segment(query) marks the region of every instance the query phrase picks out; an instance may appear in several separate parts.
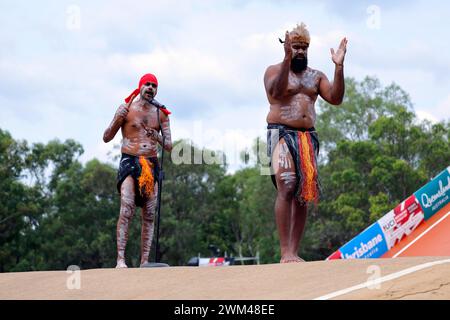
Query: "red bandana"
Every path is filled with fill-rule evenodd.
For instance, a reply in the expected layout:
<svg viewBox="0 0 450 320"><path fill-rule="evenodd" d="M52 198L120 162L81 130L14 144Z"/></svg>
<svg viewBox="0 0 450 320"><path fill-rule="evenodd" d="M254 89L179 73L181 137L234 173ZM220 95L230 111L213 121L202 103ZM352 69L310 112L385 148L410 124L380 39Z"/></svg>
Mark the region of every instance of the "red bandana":
<svg viewBox="0 0 450 320"><path fill-rule="evenodd" d="M125 100L126 103L129 103L133 95L136 96L140 93L140 90L143 85L148 82L157 84L158 86L158 82L157 79L155 75L149 73L142 76L139 82L139 87L132 92ZM171 112L165 108L160 108L160 109L163 113L167 115L171 114Z"/></svg>

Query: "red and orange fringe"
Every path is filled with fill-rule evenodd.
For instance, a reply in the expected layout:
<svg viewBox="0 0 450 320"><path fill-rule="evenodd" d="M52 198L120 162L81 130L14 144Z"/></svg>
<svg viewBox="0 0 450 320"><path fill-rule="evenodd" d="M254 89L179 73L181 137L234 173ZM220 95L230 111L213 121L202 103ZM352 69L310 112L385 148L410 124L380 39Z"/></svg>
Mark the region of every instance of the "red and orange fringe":
<svg viewBox="0 0 450 320"><path fill-rule="evenodd" d="M315 200L313 201L318 202L317 174L317 170L314 155L314 150L311 139L311 136L309 132L303 132L299 131L298 134L299 146L299 150L301 166L302 184L302 188L300 197L306 202Z"/></svg>
<svg viewBox="0 0 450 320"><path fill-rule="evenodd" d="M154 178L152 170L153 164L146 160L145 157L141 156L139 158L139 162L141 166L141 173L138 180L140 192L142 196L146 195L148 197L152 196L154 191Z"/></svg>

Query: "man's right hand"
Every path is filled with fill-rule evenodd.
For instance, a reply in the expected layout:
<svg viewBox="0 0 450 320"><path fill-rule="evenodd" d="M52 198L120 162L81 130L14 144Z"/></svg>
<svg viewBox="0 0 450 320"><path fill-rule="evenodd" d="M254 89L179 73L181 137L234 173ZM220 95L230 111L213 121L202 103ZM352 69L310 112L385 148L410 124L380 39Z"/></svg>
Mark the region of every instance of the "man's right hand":
<svg viewBox="0 0 450 320"><path fill-rule="evenodd" d="M120 105L116 113L116 115L124 120L125 120L128 114L129 110L130 107L135 97L135 95L133 95L130 100L127 104L123 103L125 104Z"/></svg>
<svg viewBox="0 0 450 320"><path fill-rule="evenodd" d="M290 60L292 57L292 46L290 36L288 31L286 31L284 45L285 54L285 58L288 58Z"/></svg>
<svg viewBox="0 0 450 320"><path fill-rule="evenodd" d="M128 104L123 104L121 105L120 105L116 113L117 116L125 120L127 116L129 111L129 107Z"/></svg>

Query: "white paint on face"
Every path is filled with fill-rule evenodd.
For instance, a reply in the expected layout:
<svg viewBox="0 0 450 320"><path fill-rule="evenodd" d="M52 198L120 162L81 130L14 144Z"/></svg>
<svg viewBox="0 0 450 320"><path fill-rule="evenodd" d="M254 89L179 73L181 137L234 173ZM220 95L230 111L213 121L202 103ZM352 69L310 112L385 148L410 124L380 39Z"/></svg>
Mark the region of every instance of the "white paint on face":
<svg viewBox="0 0 450 320"><path fill-rule="evenodd" d="M156 96L157 90L157 84L148 82L143 85L142 86L140 90L140 95L145 99L150 100Z"/></svg>

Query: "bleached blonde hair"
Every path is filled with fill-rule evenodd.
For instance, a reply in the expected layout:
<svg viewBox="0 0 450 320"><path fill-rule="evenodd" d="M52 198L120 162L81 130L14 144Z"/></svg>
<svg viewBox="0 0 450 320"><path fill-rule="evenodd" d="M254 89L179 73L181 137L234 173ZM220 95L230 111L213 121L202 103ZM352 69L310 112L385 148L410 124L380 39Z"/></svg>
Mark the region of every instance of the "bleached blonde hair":
<svg viewBox="0 0 450 320"><path fill-rule="evenodd" d="M297 25L289 34L290 37L292 42L301 42L309 44L310 42L310 36L309 32L306 28L306 26L302 21L300 25L298 23Z"/></svg>

